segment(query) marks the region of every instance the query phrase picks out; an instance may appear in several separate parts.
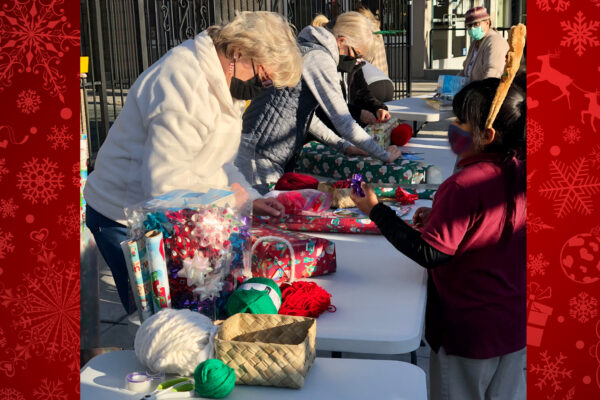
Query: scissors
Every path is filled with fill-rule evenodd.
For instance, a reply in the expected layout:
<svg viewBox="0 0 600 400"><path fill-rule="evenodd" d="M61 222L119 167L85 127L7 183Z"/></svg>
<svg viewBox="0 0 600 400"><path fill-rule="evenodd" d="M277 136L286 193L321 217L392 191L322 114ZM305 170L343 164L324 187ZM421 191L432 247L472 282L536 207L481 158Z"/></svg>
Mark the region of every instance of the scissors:
<svg viewBox="0 0 600 400"><path fill-rule="evenodd" d="M192 379L181 377L170 380L163 382L159 384L154 392L147 394L140 398L139 400L154 400L159 398L164 395L176 393L180 393L181 395L175 398L191 398L194 397L194 384ZM176 397L170 396L169 396L171 399Z"/></svg>

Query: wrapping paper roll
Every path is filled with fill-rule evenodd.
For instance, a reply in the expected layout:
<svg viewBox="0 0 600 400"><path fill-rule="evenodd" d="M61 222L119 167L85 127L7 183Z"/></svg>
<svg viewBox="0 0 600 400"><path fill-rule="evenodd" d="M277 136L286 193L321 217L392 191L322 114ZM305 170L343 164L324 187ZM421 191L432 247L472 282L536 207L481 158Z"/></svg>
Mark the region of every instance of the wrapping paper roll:
<svg viewBox="0 0 600 400"><path fill-rule="evenodd" d="M171 302L170 291L163 241L163 236L162 232L153 230L146 233L145 237L146 245L146 257L148 261L152 291L153 302L155 313L162 308L171 308Z"/></svg>
<svg viewBox="0 0 600 400"><path fill-rule="evenodd" d="M138 249L138 243L133 240L121 242L121 247L124 254L127 265L131 285L141 323L142 322L153 314L152 299L151 294L144 285L144 278L142 272L142 264L140 260L140 255Z"/></svg>

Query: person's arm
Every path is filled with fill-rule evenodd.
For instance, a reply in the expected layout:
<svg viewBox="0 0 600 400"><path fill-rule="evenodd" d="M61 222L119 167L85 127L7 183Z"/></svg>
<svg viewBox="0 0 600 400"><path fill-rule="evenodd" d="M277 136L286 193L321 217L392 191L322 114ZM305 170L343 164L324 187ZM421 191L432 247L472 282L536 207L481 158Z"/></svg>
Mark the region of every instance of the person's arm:
<svg viewBox="0 0 600 400"><path fill-rule="evenodd" d="M495 34L489 38L490 42L486 47L483 62L483 77L486 78L492 77L497 78L501 77L502 73L503 73L506 60L506 55L509 50L509 46L506 40L499 34Z"/></svg>
<svg viewBox="0 0 600 400"><path fill-rule="evenodd" d="M360 127L352 117L344 100L338 78L337 68L331 56L323 51L314 50L305 55L304 59L303 76L304 80L319 104L336 128L337 131L347 140L358 147L364 150L374 157L384 161L390 160L390 155L386 150L382 148Z"/></svg>
<svg viewBox="0 0 600 400"><path fill-rule="evenodd" d="M345 153L346 149L352 145L341 137L337 135L327 127L323 121L321 121L315 113L312 118L309 128L309 132L313 134L318 140L327 145L337 150L342 153Z"/></svg>
<svg viewBox="0 0 600 400"><path fill-rule="evenodd" d="M420 265L427 269L434 268L449 261L452 256L439 251L428 243L421 237L421 233L411 227L397 216L395 211L382 203L379 203L372 208L369 216L379 229L384 237L397 249L405 255Z"/></svg>

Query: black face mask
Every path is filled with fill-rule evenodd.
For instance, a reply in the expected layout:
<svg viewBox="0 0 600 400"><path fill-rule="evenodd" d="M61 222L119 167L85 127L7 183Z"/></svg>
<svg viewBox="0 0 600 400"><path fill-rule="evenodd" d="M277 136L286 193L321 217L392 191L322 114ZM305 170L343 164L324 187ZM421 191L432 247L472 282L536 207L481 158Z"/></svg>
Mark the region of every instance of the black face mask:
<svg viewBox="0 0 600 400"><path fill-rule="evenodd" d="M256 97L263 92L267 88L264 88L260 78L257 73L251 78L245 81L243 81L235 77L235 61L234 63L234 73L231 79L230 92L233 98L241 100L251 100ZM254 64L253 69L254 71Z"/></svg>
<svg viewBox="0 0 600 400"><path fill-rule="evenodd" d="M347 55L340 55L337 70L340 72L350 73L353 70L356 63L356 57L352 57Z"/></svg>

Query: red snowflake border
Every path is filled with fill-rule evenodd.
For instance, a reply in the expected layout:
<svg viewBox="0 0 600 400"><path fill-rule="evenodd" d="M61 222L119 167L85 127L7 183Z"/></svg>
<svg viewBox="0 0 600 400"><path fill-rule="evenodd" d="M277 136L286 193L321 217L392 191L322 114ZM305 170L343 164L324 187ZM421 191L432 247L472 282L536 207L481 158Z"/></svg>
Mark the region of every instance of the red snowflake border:
<svg viewBox="0 0 600 400"><path fill-rule="evenodd" d="M564 47L572 47L578 56L582 56L587 49L586 47L596 47L600 45L600 43L595 36L595 32L600 25L600 21L587 21L582 11L578 11L573 21L561 21L560 24L566 36L561 40L560 45Z"/></svg>
<svg viewBox="0 0 600 400"><path fill-rule="evenodd" d="M17 174L18 183L17 188L22 190L23 199L30 200L32 204L37 204L40 200L43 204L47 204L52 200L56 200L58 196L57 191L63 188L63 174L58 171L58 164L46 158L41 162L38 162L38 159L34 157L28 162L24 163L23 170Z"/></svg>

